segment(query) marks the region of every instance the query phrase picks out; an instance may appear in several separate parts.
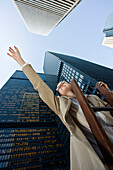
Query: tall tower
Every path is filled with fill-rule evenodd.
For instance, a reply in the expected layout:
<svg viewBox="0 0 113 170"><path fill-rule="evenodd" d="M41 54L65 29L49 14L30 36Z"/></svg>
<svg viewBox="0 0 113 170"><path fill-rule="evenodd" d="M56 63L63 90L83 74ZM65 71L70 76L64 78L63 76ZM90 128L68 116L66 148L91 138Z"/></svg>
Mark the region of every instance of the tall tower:
<svg viewBox="0 0 113 170"><path fill-rule="evenodd" d="M113 48L113 12L109 14L105 23L105 25L103 31L105 34L104 40L103 41L103 45L106 46Z"/></svg>
<svg viewBox="0 0 113 170"><path fill-rule="evenodd" d="M78 4L81 0L65 0L67 1L61 0L49 0L51 1L45 0L13 0L14 3L18 10L26 25L30 32L37 33L35 34L47 35L54 29L56 25L57 25L73 10Z"/></svg>
<svg viewBox="0 0 113 170"><path fill-rule="evenodd" d="M9 169L14 169L19 168L20 170L27 169L36 169L40 170L47 169L69 169L69 133L64 126L60 124L57 120L55 113L40 99L38 92L34 90L31 84L27 78L22 71L16 71L6 83L0 91L0 169L4 168ZM44 74L39 74L42 79L46 82ZM62 139L62 136L66 137ZM59 131L59 126L61 127Z"/></svg>
<svg viewBox="0 0 113 170"><path fill-rule="evenodd" d="M45 54L44 66L43 67L45 74L54 75L55 79L56 82L57 80L57 83L62 80L67 80L65 81L69 82L74 78L76 79L82 90L85 94L97 94L102 98L100 99L104 99L103 97L96 88L96 85L97 81L102 81L109 85L108 86L112 91L113 89L113 79L111 78L113 74L113 69L108 68L91 62L80 59L76 57L65 55L48 51ZM49 78L46 76L45 76L49 84L51 87L51 82L49 83Z"/></svg>

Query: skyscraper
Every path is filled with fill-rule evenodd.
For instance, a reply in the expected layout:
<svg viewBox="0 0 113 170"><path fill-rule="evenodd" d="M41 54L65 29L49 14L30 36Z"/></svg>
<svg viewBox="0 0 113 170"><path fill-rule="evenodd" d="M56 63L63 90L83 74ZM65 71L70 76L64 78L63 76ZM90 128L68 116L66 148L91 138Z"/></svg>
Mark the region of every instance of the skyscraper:
<svg viewBox="0 0 113 170"><path fill-rule="evenodd" d="M84 93L85 94L93 94L98 96L103 100L105 100L104 96L100 93L96 87L97 80L98 81L103 81L106 83L107 83L111 90L113 90L113 81L112 77L113 73L113 70L102 66L97 64L86 61L79 58L61 54L56 53L52 52L46 52L45 56L44 65L44 72L47 74L52 75L50 74L54 75L55 79L56 81L57 79L57 83L63 80L64 80L70 83L73 78L77 81L81 89ZM83 163L85 165L84 161L82 164L83 157L77 155L77 156L72 153L76 152L79 153L79 150L80 146L75 145L76 141L72 142L73 140L71 137L73 137L73 135L70 135L70 157L71 162L70 166L74 168L71 169L76 169L76 165L80 163L80 168L79 166L80 170ZM81 120L81 118L80 117L80 121L75 121L75 124L79 124ZM47 81L49 82L49 78L45 76ZM76 164L73 163L77 160ZM76 111L75 114L77 117ZM49 84L51 85L51 81ZM85 136L87 137L86 133ZM86 169L89 168L88 166ZM76 130L75 128L75 130L74 133Z"/></svg>
<svg viewBox="0 0 113 170"><path fill-rule="evenodd" d="M68 1L60 0L49 0L51 1L45 0L24 0L13 0L14 3L19 11L19 12L25 23L30 32L37 33L35 34L47 35L53 30L55 26L63 20L70 12L71 11L76 7L81 0L66 0Z"/></svg>
<svg viewBox="0 0 113 170"><path fill-rule="evenodd" d="M111 90L113 90L113 79L111 78L113 74L113 69L108 68L91 62L83 60L79 58L71 56L61 54L47 51L45 55L44 65L43 68L45 73L50 75L53 74L57 82L62 81L60 80L65 80L68 82L69 82L73 79L71 78L75 78L80 86L84 93L91 94L98 94L103 99L104 99L103 97L96 88L96 85L97 81L103 81L108 85ZM51 87L51 82L49 83L49 78L45 76L49 84Z"/></svg>
<svg viewBox="0 0 113 170"><path fill-rule="evenodd" d="M14 169L18 168L23 169L56 169L60 170L64 169L68 170L70 166L70 154L69 156L70 148L70 135L68 131L64 126L57 115L52 111L48 107L40 98L37 91L34 90L31 84L27 78L22 71L16 71L12 76L6 83L0 91L0 168L5 168ZM57 96L55 89L58 82L62 80L69 82L74 78L76 79L84 94L96 94L103 100L105 99L99 92L96 87L96 82L101 80L108 84L111 90L113 90L113 81L111 78L113 74L113 70L78 58L66 55L56 53L52 52L46 52L45 56L44 65L44 74L39 74L40 76L54 92Z"/></svg>
<svg viewBox="0 0 113 170"><path fill-rule="evenodd" d="M46 169L69 169L69 133L63 125L57 119L54 112L50 110L50 109L40 98L38 92L34 90L31 84L27 78L22 71L16 71L6 83L0 91L0 169L4 168L15 169L17 168L22 169L37 169L41 170ZM42 79L46 82L44 74L39 74ZM62 137L65 136L65 138Z"/></svg>
<svg viewBox="0 0 113 170"><path fill-rule="evenodd" d="M104 40L103 41L103 45L106 46L113 48L113 12L109 14L105 23L105 25L103 31L105 34Z"/></svg>

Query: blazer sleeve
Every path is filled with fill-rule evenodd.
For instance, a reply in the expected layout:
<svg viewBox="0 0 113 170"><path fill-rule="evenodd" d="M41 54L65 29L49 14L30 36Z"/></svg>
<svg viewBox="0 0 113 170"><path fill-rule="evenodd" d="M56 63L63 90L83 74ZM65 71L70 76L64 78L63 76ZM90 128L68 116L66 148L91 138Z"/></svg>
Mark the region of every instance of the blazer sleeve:
<svg viewBox="0 0 113 170"><path fill-rule="evenodd" d="M113 91L111 91L111 94L113 94Z"/></svg>
<svg viewBox="0 0 113 170"><path fill-rule="evenodd" d="M29 80L32 84L35 90L37 90L39 93L40 98L52 109L55 113L59 115L61 113L60 109L59 96L55 96L53 92L46 84L39 76L35 71L30 64L28 64L22 68L23 71Z"/></svg>

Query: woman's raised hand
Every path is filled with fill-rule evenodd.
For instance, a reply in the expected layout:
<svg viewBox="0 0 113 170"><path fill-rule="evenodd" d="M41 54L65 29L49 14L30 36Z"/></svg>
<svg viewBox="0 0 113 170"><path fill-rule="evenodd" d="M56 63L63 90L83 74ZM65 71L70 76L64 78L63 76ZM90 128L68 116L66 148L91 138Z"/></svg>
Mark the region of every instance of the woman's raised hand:
<svg viewBox="0 0 113 170"><path fill-rule="evenodd" d="M21 66L25 64L25 61L22 58L18 49L16 46L14 46L14 50L11 47L9 47L9 51L10 53L6 53L15 60L16 60L18 63ZM11 53L11 54L10 53Z"/></svg>
<svg viewBox="0 0 113 170"><path fill-rule="evenodd" d="M99 82L97 82L96 85L97 89L100 85L101 88L103 86L104 87L109 91L110 91L108 85L101 81Z"/></svg>

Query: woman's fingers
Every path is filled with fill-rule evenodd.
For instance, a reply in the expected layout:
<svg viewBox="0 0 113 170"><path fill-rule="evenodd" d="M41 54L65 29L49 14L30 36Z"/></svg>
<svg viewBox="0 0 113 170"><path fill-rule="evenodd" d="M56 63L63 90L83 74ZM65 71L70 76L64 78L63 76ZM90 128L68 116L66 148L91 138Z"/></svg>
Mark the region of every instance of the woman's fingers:
<svg viewBox="0 0 113 170"><path fill-rule="evenodd" d="M101 86L104 86L106 84L103 82L99 82L97 83Z"/></svg>
<svg viewBox="0 0 113 170"><path fill-rule="evenodd" d="M12 55L8 53L6 54L9 55L11 58L12 56Z"/></svg>
<svg viewBox="0 0 113 170"><path fill-rule="evenodd" d="M10 48L9 51L13 54L12 50Z"/></svg>
<svg viewBox="0 0 113 170"><path fill-rule="evenodd" d="M9 50L7 54L11 57L18 62L21 60L21 56L18 49L16 49L18 48L14 46L14 49L10 47L9 46Z"/></svg>
<svg viewBox="0 0 113 170"><path fill-rule="evenodd" d="M18 48L15 46L14 45L15 50L19 52Z"/></svg>
<svg viewBox="0 0 113 170"><path fill-rule="evenodd" d="M104 84L101 82L98 84L101 86Z"/></svg>
<svg viewBox="0 0 113 170"><path fill-rule="evenodd" d="M108 89L110 88L107 86L108 85L103 82L97 82L97 86L98 85L102 87L103 86Z"/></svg>
<svg viewBox="0 0 113 170"><path fill-rule="evenodd" d="M13 54L16 52L10 47L9 46L9 51Z"/></svg>
<svg viewBox="0 0 113 170"><path fill-rule="evenodd" d="M9 48L9 52L11 52L11 54L9 53L6 54L10 56L10 57L14 57L12 56L16 53L15 52L10 46Z"/></svg>
<svg viewBox="0 0 113 170"><path fill-rule="evenodd" d="M13 47L17 50L19 49L15 46Z"/></svg>
<svg viewBox="0 0 113 170"><path fill-rule="evenodd" d="M105 83L101 82L97 82L96 85L101 86L105 86Z"/></svg>

